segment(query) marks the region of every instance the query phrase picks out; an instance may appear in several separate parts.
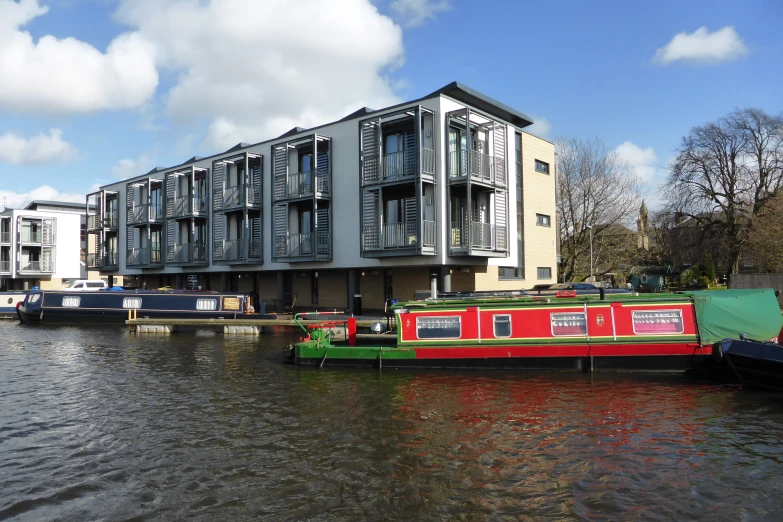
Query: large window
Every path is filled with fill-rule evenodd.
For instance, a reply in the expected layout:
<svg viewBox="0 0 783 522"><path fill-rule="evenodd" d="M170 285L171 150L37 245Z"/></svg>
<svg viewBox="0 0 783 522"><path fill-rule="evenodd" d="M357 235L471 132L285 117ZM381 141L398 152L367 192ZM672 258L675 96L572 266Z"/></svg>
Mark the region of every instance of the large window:
<svg viewBox="0 0 783 522"><path fill-rule="evenodd" d="M421 339L453 339L461 337L461 324L459 316L450 316L446 317L416 317L417 338Z"/></svg>
<svg viewBox="0 0 783 522"><path fill-rule="evenodd" d="M125 297L123 300L123 308L128 309L136 309L141 308L142 300L140 297Z"/></svg>
<svg viewBox="0 0 783 522"><path fill-rule="evenodd" d="M65 296L62 300L62 307L79 307L80 305L80 297L76 296Z"/></svg>
<svg viewBox="0 0 783 522"><path fill-rule="evenodd" d="M537 279L551 279L551 267L538 267L537 270Z"/></svg>
<svg viewBox="0 0 783 522"><path fill-rule="evenodd" d="M548 175L550 172L549 168L549 164L547 163L536 159L535 162L535 168L536 172L537 172Z"/></svg>
<svg viewBox="0 0 783 522"><path fill-rule="evenodd" d="M217 299L197 299L197 310L211 310L209 311L217 310Z"/></svg>
<svg viewBox="0 0 783 522"><path fill-rule="evenodd" d="M506 338L511 337L511 315L493 315L493 331L494 337L499 338Z"/></svg>
<svg viewBox="0 0 783 522"><path fill-rule="evenodd" d="M633 329L635 334L644 334L651 335L680 334L684 332L684 327L681 310L652 310L650 311L634 311L632 314Z"/></svg>
<svg viewBox="0 0 783 522"><path fill-rule="evenodd" d="M539 226L550 227L551 225L551 219L549 215L540 214L536 214L536 224Z"/></svg>
<svg viewBox="0 0 783 522"><path fill-rule="evenodd" d="M552 336L585 336L587 332L587 326L585 313L581 312L570 312L568 313L552 313L550 318L551 322Z"/></svg>

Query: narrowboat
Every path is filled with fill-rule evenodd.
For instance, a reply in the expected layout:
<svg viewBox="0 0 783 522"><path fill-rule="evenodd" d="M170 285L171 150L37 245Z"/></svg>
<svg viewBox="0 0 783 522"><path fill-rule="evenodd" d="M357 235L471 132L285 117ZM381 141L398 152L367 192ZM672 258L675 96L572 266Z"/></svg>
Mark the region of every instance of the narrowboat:
<svg viewBox="0 0 783 522"><path fill-rule="evenodd" d="M385 367L525 368L529 369L683 371L701 368L712 359L712 345L728 337L736 337L741 333L763 340L772 339L781 329L783 320L773 290L723 290L663 294L579 296L574 292L561 292L553 296L507 296L494 298L436 299L409 302L395 305L397 340L393 346L355 342L357 337L349 330L347 343L338 343L323 331L315 330L299 342L288 347L287 358L298 364L371 365Z"/></svg>
<svg viewBox="0 0 783 522"><path fill-rule="evenodd" d="M23 301L27 292L21 291L16 292L14 291L6 291L4 292L0 292L0 319L12 319L17 317L17 305Z"/></svg>
<svg viewBox="0 0 783 522"><path fill-rule="evenodd" d="M725 339L716 348L716 357L726 360L737 378L745 387L763 389L778 392L783 392L783 347L775 342L764 342L742 338L738 339Z"/></svg>
<svg viewBox="0 0 783 522"><path fill-rule="evenodd" d="M244 294L196 291L163 291L129 290L115 291L105 290L89 292L69 291L50 291L45 290L29 292L17 310L18 318L24 324L45 323L66 323L87 322L122 323L131 316L142 318L222 318L226 319L247 318L263 319L274 317L251 312L249 298Z"/></svg>

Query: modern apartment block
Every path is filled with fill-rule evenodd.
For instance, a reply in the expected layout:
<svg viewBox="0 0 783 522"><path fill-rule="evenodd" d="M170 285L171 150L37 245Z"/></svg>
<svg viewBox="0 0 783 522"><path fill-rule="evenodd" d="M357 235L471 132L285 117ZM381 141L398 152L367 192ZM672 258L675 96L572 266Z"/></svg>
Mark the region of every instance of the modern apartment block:
<svg viewBox="0 0 783 522"><path fill-rule="evenodd" d="M208 157L194 157L181 164L103 187L87 197L88 267L110 276L125 275L141 287L171 287L254 292L263 300L296 301L297 306L349 309L360 299L364 309L383 309L386 298L410 299L415 290L429 289L431 277L436 276L440 291L519 289L556 281L556 248L555 157L553 144L523 131L533 122L529 117L456 82L420 99L376 111L365 107L333 123L307 129L297 127L274 139L251 145L241 143L223 153Z"/></svg>
<svg viewBox="0 0 783 522"><path fill-rule="evenodd" d="M0 213L0 287L9 290L29 290L36 286L45 289L60 289L66 280L87 277L86 268L82 255L85 245L83 236L85 227L84 220L84 205L75 203L44 201L33 201L22 210L6 209Z"/></svg>

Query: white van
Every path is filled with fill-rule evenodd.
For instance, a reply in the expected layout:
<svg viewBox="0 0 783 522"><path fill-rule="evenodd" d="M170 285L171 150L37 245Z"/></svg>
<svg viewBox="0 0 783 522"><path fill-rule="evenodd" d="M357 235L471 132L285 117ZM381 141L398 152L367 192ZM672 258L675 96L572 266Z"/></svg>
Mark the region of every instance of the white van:
<svg viewBox="0 0 783 522"><path fill-rule="evenodd" d="M70 285L65 288L65 290L72 291L96 291L106 289L108 286L106 282L102 280L74 280Z"/></svg>

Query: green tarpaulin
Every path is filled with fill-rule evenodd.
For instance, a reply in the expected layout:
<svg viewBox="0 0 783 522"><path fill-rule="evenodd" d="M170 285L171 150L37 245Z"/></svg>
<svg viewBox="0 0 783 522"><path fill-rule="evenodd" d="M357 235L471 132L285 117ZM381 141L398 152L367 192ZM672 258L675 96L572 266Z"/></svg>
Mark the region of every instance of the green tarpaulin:
<svg viewBox="0 0 783 522"><path fill-rule="evenodd" d="M738 338L743 335L752 340L767 341L778 336L783 326L783 317L773 289L737 289L735 290L703 291L684 292L694 297L697 322L702 344L712 344L727 338Z"/></svg>

